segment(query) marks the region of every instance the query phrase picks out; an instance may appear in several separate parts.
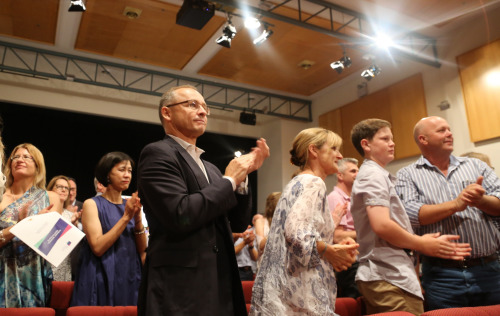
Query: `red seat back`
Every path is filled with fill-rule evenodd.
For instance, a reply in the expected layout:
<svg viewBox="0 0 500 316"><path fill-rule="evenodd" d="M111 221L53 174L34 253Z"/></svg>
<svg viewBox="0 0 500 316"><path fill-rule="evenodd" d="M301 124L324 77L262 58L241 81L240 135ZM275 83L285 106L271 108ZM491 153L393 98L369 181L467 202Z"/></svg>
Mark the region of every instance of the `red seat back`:
<svg viewBox="0 0 500 316"><path fill-rule="evenodd" d="M55 314L55 310L51 308L45 307L33 307L29 308L1 308L0 310L0 314L3 316L54 316Z"/></svg>
<svg viewBox="0 0 500 316"><path fill-rule="evenodd" d="M69 316L129 316L137 316L137 306L76 306L68 308L66 315Z"/></svg>

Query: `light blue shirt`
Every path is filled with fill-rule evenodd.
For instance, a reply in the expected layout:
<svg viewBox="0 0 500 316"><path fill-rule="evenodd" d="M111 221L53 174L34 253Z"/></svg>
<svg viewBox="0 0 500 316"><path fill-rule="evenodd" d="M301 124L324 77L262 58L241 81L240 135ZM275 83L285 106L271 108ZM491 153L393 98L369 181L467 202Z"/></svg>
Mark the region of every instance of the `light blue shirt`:
<svg viewBox="0 0 500 316"><path fill-rule="evenodd" d="M402 203L399 199L394 185L395 179L389 172L372 160L366 159L361 166L353 186L351 201L351 212L354 219L354 224L357 235L357 240L360 246L358 255L359 265L355 279L366 282L383 280L418 297L423 299L421 288L411 259L404 250L379 237L372 229L366 210L366 206L381 206L389 209L390 218L409 233L413 234L411 225Z"/></svg>
<svg viewBox="0 0 500 316"><path fill-rule="evenodd" d="M492 254L498 250L500 243L500 231L495 227L493 218L476 207L467 207L464 211L458 212L438 222L427 225L420 225L419 218L420 208L424 205L439 204L450 201L458 197L462 190L471 183L475 183L479 175L484 177L482 185L488 195L500 198L500 180L491 168L480 159L450 156L450 162L447 177L436 167L422 156L414 163L401 169L397 174L396 189L410 219L412 226L417 234L421 235L429 233L439 232L446 234L461 235L460 242L470 243L472 249L471 254L472 258L487 256Z"/></svg>
<svg viewBox="0 0 500 316"><path fill-rule="evenodd" d="M256 261L252 260L249 252L250 250L247 244L240 252L236 254L236 256L238 267L243 267L248 266L252 267L252 271L256 273ZM234 246L236 246L245 241L241 238L239 238L234 244ZM257 249L256 246L256 240L254 240L254 248ZM251 230L254 230L254 227L252 227Z"/></svg>

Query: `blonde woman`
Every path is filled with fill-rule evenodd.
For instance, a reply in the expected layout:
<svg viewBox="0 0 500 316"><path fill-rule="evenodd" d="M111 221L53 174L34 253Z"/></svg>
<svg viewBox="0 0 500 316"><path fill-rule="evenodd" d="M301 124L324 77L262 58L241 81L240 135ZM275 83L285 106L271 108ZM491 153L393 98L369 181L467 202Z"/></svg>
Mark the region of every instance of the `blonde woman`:
<svg viewBox="0 0 500 316"><path fill-rule="evenodd" d="M75 227L78 218L79 212L70 212L67 208L70 203L69 191L70 189L69 178L63 175L59 175L52 178L47 186L47 190L55 192L58 195L63 209L61 214L63 218L71 222ZM63 260L58 267L52 266L54 280L59 281L71 281L72 277L71 270L71 262L70 255Z"/></svg>
<svg viewBox="0 0 500 316"><path fill-rule="evenodd" d="M42 307L47 305L51 292L51 284L53 277L50 264L20 240L10 233L10 229L19 221L29 216L47 212L52 208L61 209L59 197L56 193L45 190L46 177L43 155L33 144L24 143L15 147L7 161L4 169L6 177L6 188L0 207L0 276L0 307Z"/></svg>
<svg viewBox="0 0 500 316"><path fill-rule="evenodd" d="M295 138L291 152L291 162L300 168L301 172L289 182L284 189L276 207L260 267L253 287L252 302L250 315L335 315L336 284L334 270L345 270L355 261L357 244L353 241L340 245L333 243L334 229L336 225L330 212L326 197L327 192L324 180L326 176L337 172L337 163L342 157L339 151L342 141L340 137L331 131L320 128L311 128L301 131Z"/></svg>

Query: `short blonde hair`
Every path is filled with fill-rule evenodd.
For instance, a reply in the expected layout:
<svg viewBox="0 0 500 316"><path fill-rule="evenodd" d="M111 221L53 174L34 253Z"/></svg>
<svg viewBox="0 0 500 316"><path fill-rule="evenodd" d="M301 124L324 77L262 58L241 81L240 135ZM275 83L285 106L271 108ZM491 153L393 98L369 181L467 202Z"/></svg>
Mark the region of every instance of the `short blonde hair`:
<svg viewBox="0 0 500 316"><path fill-rule="evenodd" d="M47 189L49 191L53 191L54 187L56 184L57 180L61 179L65 180L68 184L68 189L70 186L69 181L71 179L63 175L59 175L54 177L48 182ZM63 206L65 208L69 205L70 201L70 198L69 189L68 190L68 196L66 200L64 201Z"/></svg>
<svg viewBox="0 0 500 316"><path fill-rule="evenodd" d="M311 144L318 148L322 147L325 144L339 148L342 144L342 140L341 137L332 131L322 128L309 128L301 131L295 138L293 142L292 149L290 150L291 158L291 164L298 166L302 171L307 164L309 159L309 152L308 148Z"/></svg>
<svg viewBox="0 0 500 316"><path fill-rule="evenodd" d="M33 158L36 167L34 183L32 184L36 187L40 189L45 189L46 185L46 170L43 156L39 149L33 145L29 143L24 143L15 147L12 151L5 165L4 172L7 179L6 184L6 188L10 188L14 181L11 168L12 158L18 150L22 148L26 149Z"/></svg>

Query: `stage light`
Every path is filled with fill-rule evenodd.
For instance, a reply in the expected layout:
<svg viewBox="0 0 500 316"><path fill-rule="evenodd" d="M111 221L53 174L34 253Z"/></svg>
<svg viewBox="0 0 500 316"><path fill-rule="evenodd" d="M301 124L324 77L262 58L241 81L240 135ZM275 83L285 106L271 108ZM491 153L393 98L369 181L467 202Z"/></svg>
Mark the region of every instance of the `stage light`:
<svg viewBox="0 0 500 316"><path fill-rule="evenodd" d="M237 32L235 27L229 22L223 30L223 34L218 38L216 39L216 43L222 46L229 48L231 47L231 41L235 36Z"/></svg>
<svg viewBox="0 0 500 316"><path fill-rule="evenodd" d="M380 74L381 70L377 65L373 64L368 68L366 69L361 73L362 74L360 75L368 81Z"/></svg>
<svg viewBox="0 0 500 316"><path fill-rule="evenodd" d="M267 26L265 23L263 32L255 39L254 39L253 43L256 45L258 45L264 42L274 33L273 31L268 29L268 24Z"/></svg>
<svg viewBox="0 0 500 316"><path fill-rule="evenodd" d="M380 47L386 49L394 45L393 41L392 40L388 35L384 34L379 34L375 39L376 44Z"/></svg>
<svg viewBox="0 0 500 316"><path fill-rule="evenodd" d="M71 0L70 2L70 6L68 10L70 12L82 12L86 11L86 8L83 2L83 0Z"/></svg>
<svg viewBox="0 0 500 316"><path fill-rule="evenodd" d="M245 20L244 24L246 28L251 29L255 29L259 28L261 24L259 20L253 17L247 17Z"/></svg>
<svg viewBox="0 0 500 316"><path fill-rule="evenodd" d="M336 70L340 75L344 69L350 67L352 63L350 58L346 55L345 51L344 49L343 56L340 60L331 63L330 66L331 68Z"/></svg>

